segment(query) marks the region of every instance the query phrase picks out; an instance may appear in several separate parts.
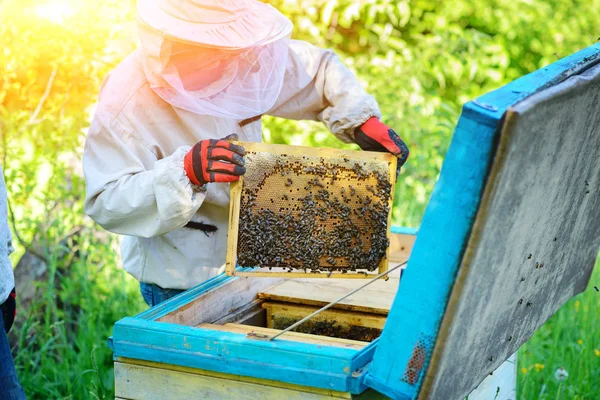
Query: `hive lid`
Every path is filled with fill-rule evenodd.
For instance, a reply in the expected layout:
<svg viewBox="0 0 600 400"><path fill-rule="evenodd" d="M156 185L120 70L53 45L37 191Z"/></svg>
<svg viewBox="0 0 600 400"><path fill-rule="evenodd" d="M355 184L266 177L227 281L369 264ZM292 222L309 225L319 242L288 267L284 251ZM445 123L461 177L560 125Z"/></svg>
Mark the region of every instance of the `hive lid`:
<svg viewBox="0 0 600 400"><path fill-rule="evenodd" d="M512 354L569 299L586 288L600 247L600 200L600 167L597 150L600 146L600 44L597 44L467 104L464 108L422 223L412 253L365 379L367 385L393 398L463 399L485 378Z"/></svg>

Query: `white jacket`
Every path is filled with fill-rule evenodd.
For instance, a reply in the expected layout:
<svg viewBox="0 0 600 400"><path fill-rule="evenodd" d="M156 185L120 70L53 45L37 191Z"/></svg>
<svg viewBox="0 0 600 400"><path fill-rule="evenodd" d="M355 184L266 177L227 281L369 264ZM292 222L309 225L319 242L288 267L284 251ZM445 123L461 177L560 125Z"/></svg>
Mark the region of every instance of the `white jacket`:
<svg viewBox="0 0 600 400"><path fill-rule="evenodd" d="M183 158L190 148L199 140L220 138L236 132L240 140L258 142L262 139L260 119L243 126L237 121L194 114L171 106L153 92L144 74L142 52L136 49L108 77L102 87L96 112L86 139L83 161L87 190L85 212L105 229L125 236L121 248L124 268L139 281L156 284L164 288L187 289L222 272L226 253L229 201L229 184L208 183L204 188L194 187L184 173ZM282 90L275 105L267 114L290 119L322 120L330 131L345 142L353 141L353 130L373 116L380 117L376 101L363 90L355 77L331 51L319 49L303 41L292 41ZM190 220L216 226L216 232L209 233L184 227Z"/></svg>

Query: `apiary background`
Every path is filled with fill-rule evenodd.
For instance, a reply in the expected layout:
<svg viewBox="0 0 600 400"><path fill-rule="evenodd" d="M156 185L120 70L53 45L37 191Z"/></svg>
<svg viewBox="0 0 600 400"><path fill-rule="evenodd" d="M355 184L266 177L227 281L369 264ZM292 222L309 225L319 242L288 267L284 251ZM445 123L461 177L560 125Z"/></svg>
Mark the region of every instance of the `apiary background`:
<svg viewBox="0 0 600 400"><path fill-rule="evenodd" d="M227 274L232 275L304 277L329 277L362 278L387 270L391 215L396 177L396 159L391 154L256 143L239 143L246 148L246 174L237 182L231 184L231 198L227 261ZM236 272L236 266L257 268L251 272Z"/></svg>

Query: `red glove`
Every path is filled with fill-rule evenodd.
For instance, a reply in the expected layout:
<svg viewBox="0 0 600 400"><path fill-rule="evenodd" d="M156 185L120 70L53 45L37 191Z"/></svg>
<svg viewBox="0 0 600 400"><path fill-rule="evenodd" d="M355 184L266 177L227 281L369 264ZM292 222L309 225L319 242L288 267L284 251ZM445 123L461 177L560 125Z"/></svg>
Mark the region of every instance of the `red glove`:
<svg viewBox="0 0 600 400"><path fill-rule="evenodd" d="M13 324L14 320L16 316L16 292L14 288L13 288L8 297L6 301L2 304L0 304L0 312L2 312L2 316L4 324L4 329L7 334L9 332Z"/></svg>
<svg viewBox="0 0 600 400"><path fill-rule="evenodd" d="M398 170L404 165L409 155L408 147L394 131L386 125L379 121L376 117L371 117L366 123L355 129L355 141L362 149L366 151L389 152L395 155L398 159Z"/></svg>
<svg viewBox="0 0 600 400"><path fill-rule="evenodd" d="M184 159L184 167L186 174L192 183L202 186L210 182L230 182L238 180L246 171L244 166L245 162L243 158L245 151L243 147L233 144L227 141L239 139L236 134L233 134L219 140L212 139L199 141L188 153Z"/></svg>

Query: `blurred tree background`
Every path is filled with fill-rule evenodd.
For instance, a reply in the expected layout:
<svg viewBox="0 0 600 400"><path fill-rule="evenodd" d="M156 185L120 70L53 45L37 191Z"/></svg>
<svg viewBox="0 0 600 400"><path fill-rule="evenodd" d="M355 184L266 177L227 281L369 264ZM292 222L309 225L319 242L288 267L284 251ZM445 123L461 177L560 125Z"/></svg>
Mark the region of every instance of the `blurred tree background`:
<svg viewBox="0 0 600 400"><path fill-rule="evenodd" d="M116 320L145 309L136 284L119 266L117 238L97 230L83 212L84 187L80 161L85 134L103 77L136 46L134 0L0 0L0 130L2 141L0 156L9 192L11 221L17 250L12 257L21 284L21 311L17 327L10 333L22 382L30 399L84 398L113 398L112 361L106 341ZM272 0L272 4L294 21L296 37L337 51L379 101L386 122L400 134L411 148L411 157L399 180L393 222L417 228L439 172L463 103L595 42L600 34L598 27L600 0L454 0L393 0ZM600 377L600 342L592 308L599 306L598 296L587 295L568 304L524 347L520 361L520 398L594 398L600 398L596 383ZM269 142L347 148L315 122L292 122L267 117L263 137ZM568 381L555 383L552 372L561 365L573 371Z"/></svg>

